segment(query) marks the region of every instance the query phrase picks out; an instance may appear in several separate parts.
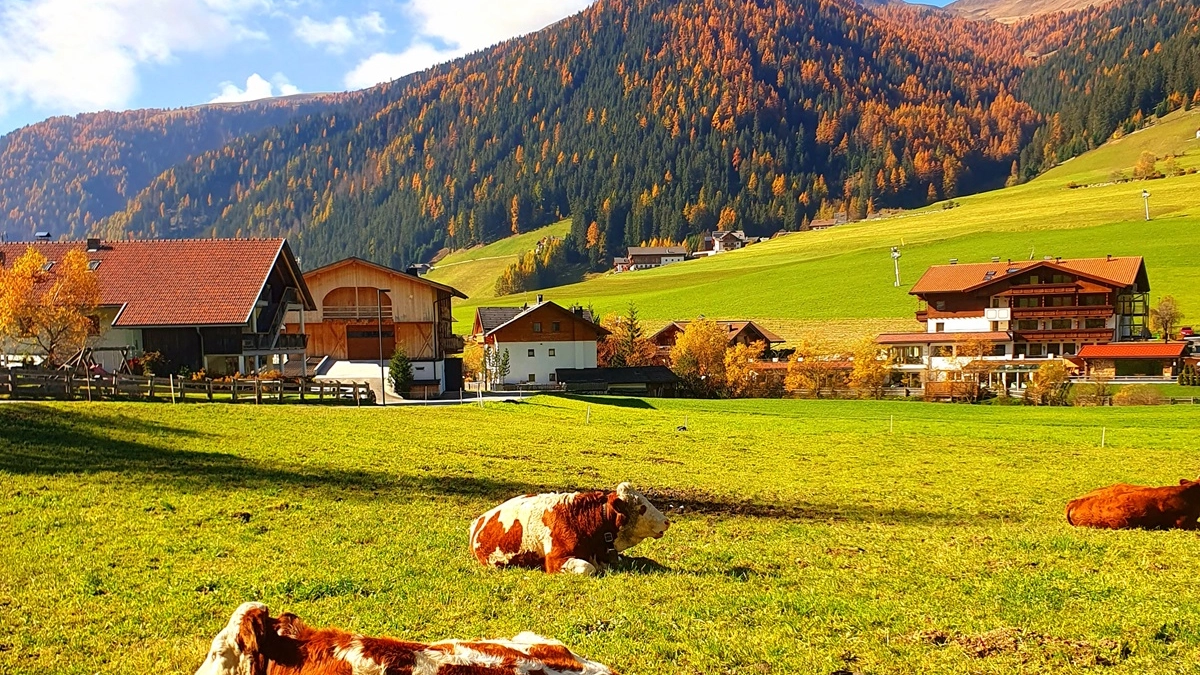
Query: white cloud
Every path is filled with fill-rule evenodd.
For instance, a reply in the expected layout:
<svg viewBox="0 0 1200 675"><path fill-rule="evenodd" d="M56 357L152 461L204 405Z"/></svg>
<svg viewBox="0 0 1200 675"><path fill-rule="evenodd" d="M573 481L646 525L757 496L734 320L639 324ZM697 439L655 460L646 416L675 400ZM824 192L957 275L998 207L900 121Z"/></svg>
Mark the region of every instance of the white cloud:
<svg viewBox="0 0 1200 675"><path fill-rule="evenodd" d="M592 0L408 0L405 7L416 28L416 36L408 48L398 53L377 53L360 62L344 79L348 88L361 88L392 80L516 36L535 31L581 10L591 4ZM445 44L442 48L434 47L434 43Z"/></svg>
<svg viewBox="0 0 1200 675"><path fill-rule="evenodd" d="M278 73L269 81L261 77L257 72L247 78L245 89L239 88L234 82L224 82L220 84L221 90L209 103L232 103L252 101L279 96L287 96L301 93L300 89L292 84L283 74Z"/></svg>
<svg viewBox="0 0 1200 675"><path fill-rule="evenodd" d="M137 90L139 65L170 63L180 53L218 50L236 41L266 37L242 24L246 13L266 7L263 0L0 0L0 110L25 103L44 110L72 112L125 107Z"/></svg>
<svg viewBox="0 0 1200 675"><path fill-rule="evenodd" d="M328 22L321 22L304 15L295 26L295 35L310 46L325 46L330 52L338 53L350 46L370 36L384 34L386 30L386 23L380 12L371 12L353 19L341 15Z"/></svg>

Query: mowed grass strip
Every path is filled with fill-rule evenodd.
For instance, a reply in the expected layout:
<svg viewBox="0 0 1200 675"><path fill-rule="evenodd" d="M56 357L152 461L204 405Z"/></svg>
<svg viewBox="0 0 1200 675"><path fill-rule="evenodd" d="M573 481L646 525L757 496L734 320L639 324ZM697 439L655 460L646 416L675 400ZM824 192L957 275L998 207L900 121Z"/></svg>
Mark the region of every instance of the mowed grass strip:
<svg viewBox="0 0 1200 675"><path fill-rule="evenodd" d="M419 640L540 632L627 673L1171 673L1192 671L1200 658L1199 541L1193 532L1106 532L1073 530L1063 519L1065 501L1092 488L1120 481L1163 484L1198 475L1199 406L1133 409L1042 409L930 405L912 402L758 401L658 401L538 397L523 403L413 410L210 405L10 403L0 411L0 673L192 672L234 607L251 598L319 624ZM517 493L610 487L630 479L664 508L683 505L666 537L631 549L639 564L599 578L482 569L468 554L465 530L477 514Z"/></svg>

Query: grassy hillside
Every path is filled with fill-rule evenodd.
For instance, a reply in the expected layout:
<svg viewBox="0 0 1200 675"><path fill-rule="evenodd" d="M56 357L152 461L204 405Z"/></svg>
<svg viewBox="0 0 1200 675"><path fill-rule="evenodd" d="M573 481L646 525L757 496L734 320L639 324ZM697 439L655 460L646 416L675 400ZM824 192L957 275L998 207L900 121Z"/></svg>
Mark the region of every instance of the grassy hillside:
<svg viewBox="0 0 1200 675"><path fill-rule="evenodd" d="M557 638L628 675L762 673L1180 673L1200 659L1200 604L1190 601L1200 569L1200 540L1191 532L1074 531L1062 518L1065 501L1092 488L1120 481L1165 484L1196 475L1195 437L1200 407L1073 409L987 408L898 402L573 400L537 397L524 405L417 409L330 409L215 405L11 403L0 406L0 608L0 673L192 673L235 606L253 598L321 625L415 639L512 635L527 629ZM683 505L666 536L630 550L640 564L599 578L483 569L468 555L467 526L476 515L517 493L611 487L624 479L648 489L660 506Z"/></svg>
<svg viewBox="0 0 1200 675"><path fill-rule="evenodd" d="M452 286L460 290L476 302L495 297L495 283L504 270L526 252L534 249L538 241L547 236L563 237L570 231L570 220L563 220L549 226L503 239L491 244L457 251L440 260L427 276L432 280Z"/></svg>
<svg viewBox="0 0 1200 675"><path fill-rule="evenodd" d="M693 317L760 319L789 339L817 334L843 339L917 324L910 319L917 303L907 291L928 266L957 258L962 262L985 261L994 255L1016 260L1047 255L1070 257L1142 254L1147 260L1153 296L1173 293L1191 316L1200 318L1200 174L1144 182L1106 183L1114 170L1129 174L1143 149L1176 154L1179 167L1200 166L1200 143L1193 138L1200 121L1200 110L1175 115L1159 125L1114 142L1067 163L1026 184L953 200L958 206L945 210L941 204L890 218L854 223L820 232L796 233L740 251L654 270L609 275L544 292L552 300L592 305L601 312L617 311L633 300L650 323ZM894 288L890 246L901 246L902 288ZM1151 191L1152 222L1143 221L1141 189ZM458 306L456 312L469 317L474 302ZM529 299L512 297L513 304Z"/></svg>

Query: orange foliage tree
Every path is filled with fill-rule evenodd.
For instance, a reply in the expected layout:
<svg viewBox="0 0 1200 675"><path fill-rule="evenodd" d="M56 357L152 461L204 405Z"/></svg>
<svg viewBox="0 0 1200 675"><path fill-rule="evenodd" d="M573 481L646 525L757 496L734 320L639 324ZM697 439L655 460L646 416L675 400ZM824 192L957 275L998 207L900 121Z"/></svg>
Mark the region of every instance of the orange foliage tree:
<svg viewBox="0 0 1200 675"><path fill-rule="evenodd" d="M0 269L0 337L32 349L44 357L48 365L56 365L62 357L82 349L97 329L94 319L100 296L99 284L95 274L89 270L87 256L82 250L72 249L62 259L51 266L42 254L31 247L8 269Z"/></svg>

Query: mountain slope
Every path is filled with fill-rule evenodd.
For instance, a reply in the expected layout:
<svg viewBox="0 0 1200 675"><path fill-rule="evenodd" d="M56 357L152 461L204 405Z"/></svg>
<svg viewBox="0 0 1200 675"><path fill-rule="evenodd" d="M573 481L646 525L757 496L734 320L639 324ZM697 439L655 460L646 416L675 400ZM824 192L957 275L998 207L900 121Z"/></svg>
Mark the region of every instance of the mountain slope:
<svg viewBox="0 0 1200 675"><path fill-rule="evenodd" d="M473 302L495 297L496 283L505 269L517 261L525 253L535 249L539 241L547 237L564 237L569 233L570 223L565 220L551 225L500 240L490 244L457 251L439 260L427 275L431 280L452 286L466 294Z"/></svg>
<svg viewBox="0 0 1200 675"><path fill-rule="evenodd" d="M27 238L37 229L71 237L81 237L100 220L125 208L128 202L166 169L200 153L221 148L235 138L283 123L295 115L331 107L339 96L324 95L290 97L243 104L214 105L174 110L139 110L116 113L108 112L54 118L14 131L0 138L0 233Z"/></svg>
<svg viewBox="0 0 1200 675"><path fill-rule="evenodd" d="M1004 23L1013 23L1026 18L1056 12L1069 12L1103 4L1109 0L956 0L946 5L945 9L955 12L969 18L980 20L992 20Z"/></svg>
<svg viewBox="0 0 1200 675"><path fill-rule="evenodd" d="M1115 170L1128 174L1142 151L1150 148L1165 160L1170 153L1181 171L1200 168L1199 111L1178 112L1164 122L1111 143L1071 161L1026 184L953 200L958 206L948 209L940 205L890 218L848 224L817 232L796 233L738 251L652 270L608 275L572 285L538 291L555 302L589 305L602 314L623 311L629 301L636 302L643 318L651 325L703 315L714 318L759 320L788 339L813 338L844 343L886 330L917 329L912 317L917 306L907 291L928 266L956 258L964 262L985 261L994 256L1017 259L1050 255L1068 257L1139 254L1146 258L1154 298L1173 293L1190 317L1200 311L1200 205L1194 197L1200 187L1200 174L1114 184L1106 181ZM895 289L890 249L900 245L903 287ZM1151 191L1152 222L1142 220L1141 189ZM518 304L531 299L533 293L486 301L490 304ZM477 302L469 301L454 308L460 321L469 319Z"/></svg>
<svg viewBox="0 0 1200 675"><path fill-rule="evenodd" d="M706 0L699 2L602 0L586 11L542 31L370 91L335 114L318 115L237 140L162 177L100 228L108 235L285 234L313 264L354 253L397 266L426 257L444 246L463 247L554 222L570 212L579 252L601 261L626 245L654 237L680 239L689 233L730 224L764 234L843 209L857 216L887 205L921 205L933 198L1002 182L1038 118L1009 93L1024 46L1004 27L896 7L874 13L846 0Z"/></svg>

